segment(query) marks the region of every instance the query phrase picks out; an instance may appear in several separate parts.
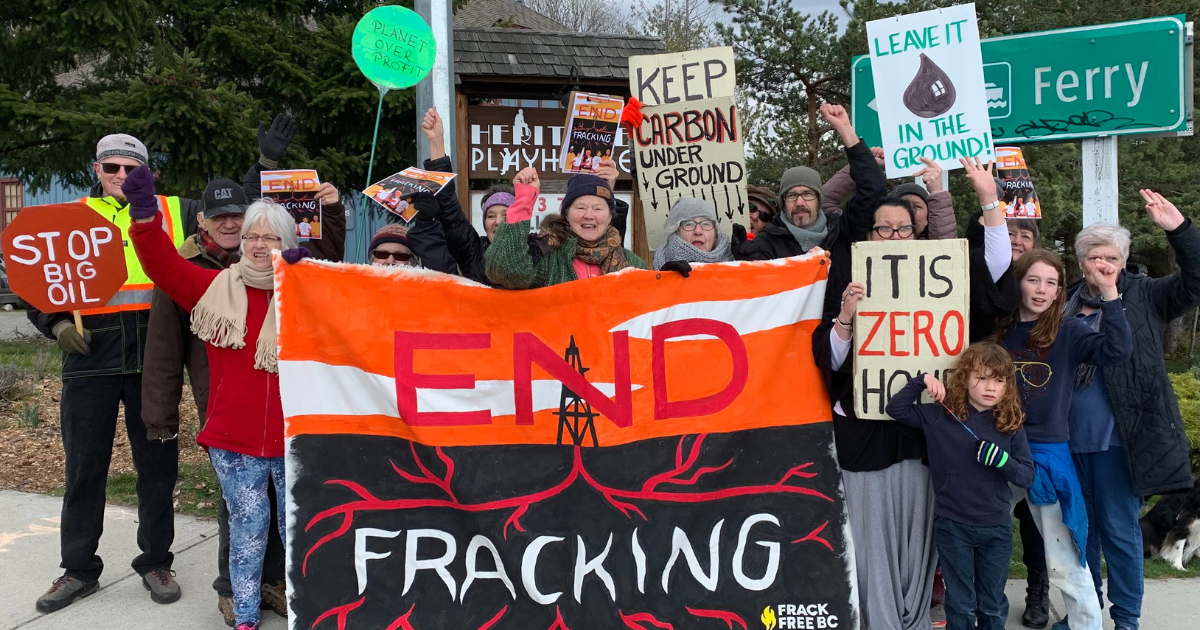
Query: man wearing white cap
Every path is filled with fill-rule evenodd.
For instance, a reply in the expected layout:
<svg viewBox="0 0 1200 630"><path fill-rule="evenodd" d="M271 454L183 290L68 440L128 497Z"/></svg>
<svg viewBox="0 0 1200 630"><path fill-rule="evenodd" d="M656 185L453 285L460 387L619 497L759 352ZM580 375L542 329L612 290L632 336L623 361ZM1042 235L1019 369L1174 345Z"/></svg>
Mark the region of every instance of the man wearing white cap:
<svg viewBox="0 0 1200 630"><path fill-rule="evenodd" d="M139 556L131 562L156 603L172 603L181 595L171 573L173 535L172 488L177 457L177 441L149 441L141 417L142 363L153 284L143 271L127 233L131 221L121 185L133 169L149 161L144 143L127 134L112 134L99 140L94 170L99 182L90 196L80 200L122 230L128 278L116 296L101 308L82 310L84 334L77 333L71 313L42 313L30 308L28 317L43 334L57 341L63 352L63 383L60 408L62 438L65 454L65 490L61 515L61 566L65 572L35 604L39 612L52 612L96 591L104 563L96 553L103 527L107 479L120 405L124 405L126 429L137 474ZM198 201L162 196L158 197L166 228L177 247L195 230Z"/></svg>

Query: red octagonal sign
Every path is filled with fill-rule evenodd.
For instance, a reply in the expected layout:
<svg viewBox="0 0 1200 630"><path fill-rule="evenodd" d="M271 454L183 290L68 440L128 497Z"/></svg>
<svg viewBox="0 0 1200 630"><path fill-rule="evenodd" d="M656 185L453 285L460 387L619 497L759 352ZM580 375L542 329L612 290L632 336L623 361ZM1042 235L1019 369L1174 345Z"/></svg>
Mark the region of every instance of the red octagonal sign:
<svg viewBox="0 0 1200 630"><path fill-rule="evenodd" d="M103 307L128 279L121 231L116 226L83 203L70 203L28 207L20 211L0 236L10 287L14 293L42 312L58 312Z"/></svg>

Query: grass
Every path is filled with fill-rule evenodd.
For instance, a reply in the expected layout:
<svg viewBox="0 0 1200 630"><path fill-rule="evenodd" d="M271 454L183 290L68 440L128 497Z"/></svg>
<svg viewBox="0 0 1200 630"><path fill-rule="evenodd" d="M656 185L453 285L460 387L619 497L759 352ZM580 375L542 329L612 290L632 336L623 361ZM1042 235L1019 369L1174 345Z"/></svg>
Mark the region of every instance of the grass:
<svg viewBox="0 0 1200 630"><path fill-rule="evenodd" d="M46 375L61 373L61 352L55 344L47 339L32 337L27 339L13 340L0 340L0 364L8 364L15 365L23 374L32 375L40 378Z"/></svg>
<svg viewBox="0 0 1200 630"><path fill-rule="evenodd" d="M219 484L211 465L205 462L195 463L181 462L179 466L179 474L175 490L175 512L195 516L216 519L218 510L217 503L221 498ZM136 491L137 474L129 473L110 475L107 484L107 503L136 507L138 502ZM64 493L62 487L50 492L55 496L60 496Z"/></svg>

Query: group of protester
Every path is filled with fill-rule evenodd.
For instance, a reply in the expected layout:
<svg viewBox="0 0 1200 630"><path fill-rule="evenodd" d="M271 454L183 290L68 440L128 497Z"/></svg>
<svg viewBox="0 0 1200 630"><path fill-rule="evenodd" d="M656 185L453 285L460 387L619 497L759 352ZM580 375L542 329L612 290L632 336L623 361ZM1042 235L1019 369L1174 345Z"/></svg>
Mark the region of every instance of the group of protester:
<svg viewBox="0 0 1200 630"><path fill-rule="evenodd" d="M1030 578L1024 621L1045 628L1048 584L1062 590L1071 628L1098 629L1103 601L1100 555L1108 560L1110 613L1117 628L1137 628L1142 592L1142 552L1138 518L1142 497L1192 487L1186 438L1162 358L1163 326L1200 302L1200 234L1167 199L1145 190L1146 210L1174 249L1179 272L1157 280L1126 270L1130 233L1117 225L1095 224L1079 232L1074 251L1084 279L1068 287L1060 256L1040 246L1036 221L1005 219L991 164L961 160L981 206L968 221L971 341L948 384L919 374L887 406L895 422L864 421L854 416L851 375L854 316L865 289L850 276L851 247L858 241L958 238L954 209L937 164L927 162L921 181L887 188L881 153L858 138L843 107L824 104L820 113L844 143L848 166L826 182L807 166L786 170L776 191L750 187L750 231L719 232L715 208L704 199L679 199L663 225L668 241L653 254L652 268L689 276L692 264L763 260L817 253L831 260L821 320L811 344L832 403L833 429L855 557L858 601L864 626L877 630L929 628L936 573L944 575L946 620L951 628L1003 628L1009 610L1003 591L1012 550L1011 513L1016 502ZM186 367L202 423L197 441L207 449L221 486L218 607L230 627L257 629L261 604L287 615L283 570L283 422L277 368L271 250L291 264L310 256L339 262L346 230L337 189L324 183L319 193L326 208L322 239L299 245L293 218L281 206L258 198L261 172L277 167L295 132L291 120L282 114L258 131L260 156L242 183L215 179L199 202L157 195L145 147L131 136L108 136L99 143L95 170L100 184L85 202L121 228L126 238L130 282L106 307L84 312L85 333L77 334L67 315L30 312L31 319L64 349L62 428L67 474L62 513L62 575L36 603L46 613L95 592L103 564L96 554L118 405L125 403L125 422L138 474L139 520L137 570L155 602L169 603L181 597L171 569L172 491L178 477L178 411ZM416 222L384 226L371 240L368 252L374 264L423 266L503 289L537 288L650 265L622 245L628 209L613 193L618 171L607 159L592 173L569 178L559 214L546 217L532 236L530 223L541 184L536 169L526 169L483 196L484 236L477 233L462 211L453 186L415 197ZM451 172L438 113L431 108L421 125L432 150L425 169ZM926 390L936 403L914 404Z"/></svg>

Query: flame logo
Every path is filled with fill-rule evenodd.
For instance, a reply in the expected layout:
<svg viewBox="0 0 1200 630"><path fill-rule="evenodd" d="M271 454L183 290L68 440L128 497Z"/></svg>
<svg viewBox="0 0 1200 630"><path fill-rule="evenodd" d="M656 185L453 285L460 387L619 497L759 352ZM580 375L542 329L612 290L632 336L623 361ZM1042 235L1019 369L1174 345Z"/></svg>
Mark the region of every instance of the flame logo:
<svg viewBox="0 0 1200 630"><path fill-rule="evenodd" d="M772 630L776 627L777 623L776 615L770 606L769 606L764 609L761 618L766 630Z"/></svg>

